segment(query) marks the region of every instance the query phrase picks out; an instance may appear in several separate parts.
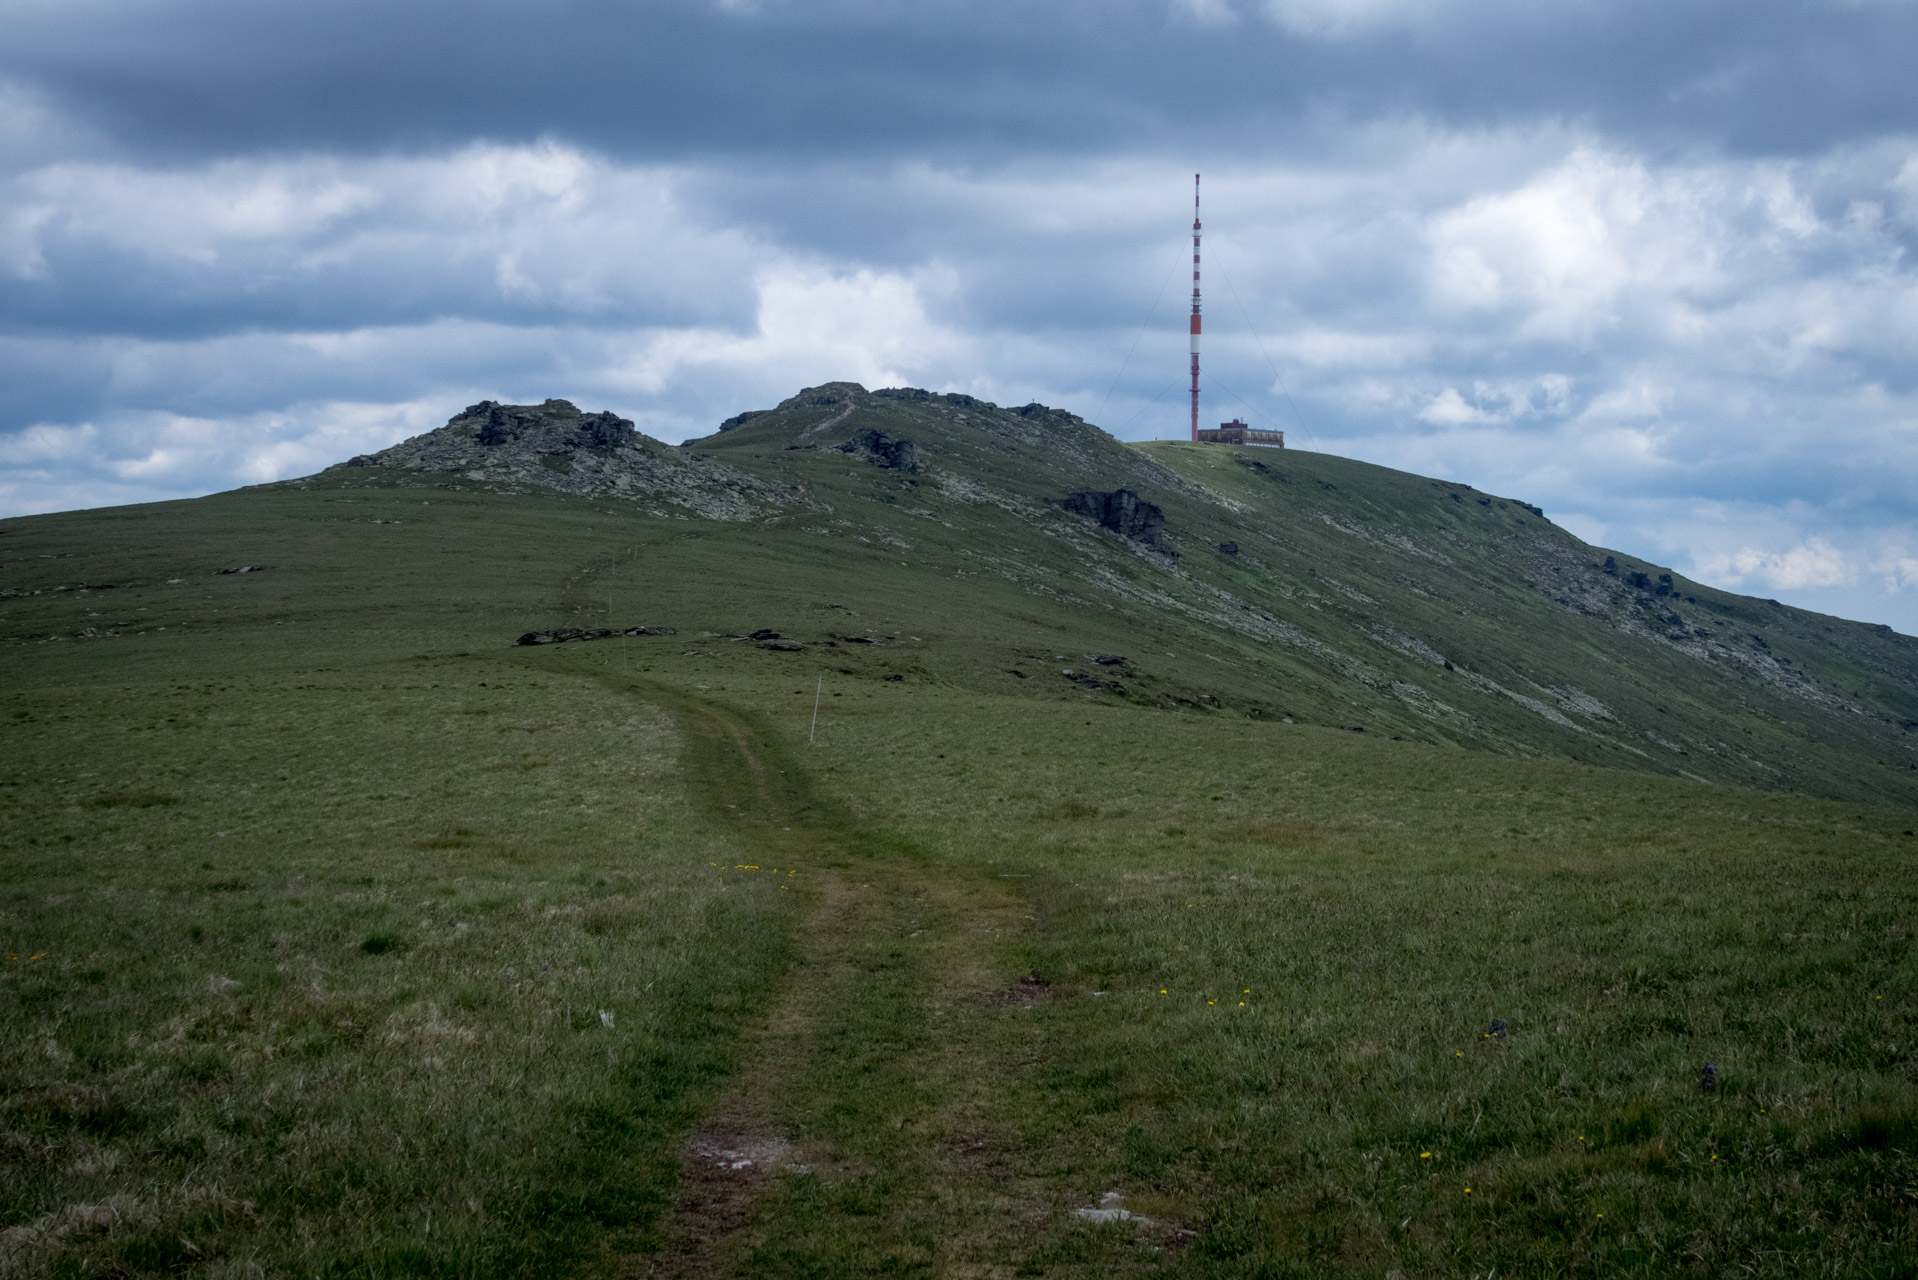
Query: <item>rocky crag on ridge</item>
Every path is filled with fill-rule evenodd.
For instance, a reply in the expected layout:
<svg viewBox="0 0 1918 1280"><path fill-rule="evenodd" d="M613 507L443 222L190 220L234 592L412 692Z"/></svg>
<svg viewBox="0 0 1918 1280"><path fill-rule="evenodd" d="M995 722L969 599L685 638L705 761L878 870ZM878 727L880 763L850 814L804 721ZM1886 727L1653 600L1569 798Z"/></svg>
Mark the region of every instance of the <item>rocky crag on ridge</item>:
<svg viewBox="0 0 1918 1280"><path fill-rule="evenodd" d="M406 440L378 453L354 457L339 467L384 467L448 474L510 490L531 486L580 495L670 504L709 519L748 520L791 501L791 494L757 477L689 450L672 448L639 432L634 423L609 412L584 413L566 399L549 399L540 405L508 405L486 400L460 411L443 427Z"/></svg>

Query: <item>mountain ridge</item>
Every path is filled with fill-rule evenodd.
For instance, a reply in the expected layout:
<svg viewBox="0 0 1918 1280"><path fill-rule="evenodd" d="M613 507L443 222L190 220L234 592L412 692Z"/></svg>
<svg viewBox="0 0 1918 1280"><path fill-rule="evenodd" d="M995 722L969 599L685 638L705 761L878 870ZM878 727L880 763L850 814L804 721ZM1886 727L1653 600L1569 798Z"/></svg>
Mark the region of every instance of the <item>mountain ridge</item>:
<svg viewBox="0 0 1918 1280"><path fill-rule="evenodd" d="M844 384L813 390L690 447L771 476L795 445L862 428L912 440L940 492L969 506L987 503L1040 528L1079 482L1112 492L1128 486L1165 512L1167 559L1128 545L1139 579L1105 589L1230 630L1260 646L1282 645L1332 677L1411 710L1424 729L1504 747L1539 748L1541 739L1468 705L1491 696L1550 726L1549 736L1606 734L1637 763L1702 777L1775 786L1803 770L1702 729L1714 712L1707 705L1661 729L1670 698L1597 697L1590 686L1629 689L1605 666L1571 656L1604 635L1653 649L1638 675L1679 692L1701 674L1707 683L1690 697L1757 714L1782 755L1800 754L1801 711L1825 720L1810 736L1825 741L1850 738L1853 720L1871 727L1873 773L1909 795L1912 758L1918 643L1884 628L1834 619L1696 584L1666 568L1583 543L1530 504L1457 484L1318 454L1172 442L1125 445L1073 416L1031 405L1008 411L973 399L904 392L870 393ZM1484 619L1515 607L1520 636L1500 638ZM1447 621L1431 601L1448 597L1468 626ZM1150 583L1155 576L1184 582L1174 601ZM1021 465L993 476L996 454L1010 454ZM1322 626L1327 610L1345 612L1346 627Z"/></svg>
<svg viewBox="0 0 1918 1280"><path fill-rule="evenodd" d="M802 637L824 661L838 644L812 612L830 602L893 618L903 632L926 637L910 676L1016 697L1071 697L1139 707L1302 721L1433 743L1866 800L1918 801L1918 642L1893 632L1706 587L1668 569L1581 542L1528 503L1328 454L1177 442L1123 443L1074 414L1035 403L1008 409L965 395L837 382L811 387L675 448L644 436L627 420L553 399L536 406L474 404L437 430L304 478L246 491L255 503L302 491L331 504L358 494L429 489L473 494L470 518L545 494L618 516L637 541L648 623L741 636L763 629ZM581 626L612 608L580 587L512 634ZM1088 675L1086 654L1123 655L1126 664Z"/></svg>

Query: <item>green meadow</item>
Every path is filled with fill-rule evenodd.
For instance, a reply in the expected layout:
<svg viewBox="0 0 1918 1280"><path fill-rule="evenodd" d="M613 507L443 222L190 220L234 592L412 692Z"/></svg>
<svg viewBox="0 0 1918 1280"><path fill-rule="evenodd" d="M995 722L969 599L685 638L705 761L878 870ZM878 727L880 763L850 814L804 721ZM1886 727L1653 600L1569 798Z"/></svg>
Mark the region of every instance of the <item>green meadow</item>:
<svg viewBox="0 0 1918 1280"><path fill-rule="evenodd" d="M1918 1023L1912 1005L1918 811L1829 787L1825 797L1344 726L1324 689L1274 693L1195 651L1182 622L1021 595L1005 578L758 525L661 518L586 499L413 487L373 477L1 523L0 798L0 1276L1906 1276L1918 1271ZM1058 676L1093 649L1128 655L1126 687L1089 689ZM644 625L674 632L517 647L531 628ZM763 627L799 648L739 639Z"/></svg>

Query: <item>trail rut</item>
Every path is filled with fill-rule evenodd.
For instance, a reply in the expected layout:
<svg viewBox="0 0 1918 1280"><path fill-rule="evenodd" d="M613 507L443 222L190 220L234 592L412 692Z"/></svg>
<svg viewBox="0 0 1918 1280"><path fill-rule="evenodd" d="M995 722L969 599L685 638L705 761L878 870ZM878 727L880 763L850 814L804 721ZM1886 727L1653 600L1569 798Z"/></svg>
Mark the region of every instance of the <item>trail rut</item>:
<svg viewBox="0 0 1918 1280"><path fill-rule="evenodd" d="M684 1144L679 1186L659 1225L657 1252L626 1259L619 1273L665 1280L752 1274L754 1254L779 1233L764 1207L790 1178L837 1184L869 1178L882 1165L919 1195L937 1199L944 1184L975 1177L979 1101L997 1082L984 1074L954 1026L996 1006L993 996L1022 975L1006 949L1026 926L1029 908L1003 885L942 869L896 834L861 827L815 785L773 737L735 708L634 681L608 678L608 684L667 709L680 725L700 800L733 828L760 863L803 869L795 884L809 899L797 960L768 1013L741 1032L737 1069Z"/></svg>

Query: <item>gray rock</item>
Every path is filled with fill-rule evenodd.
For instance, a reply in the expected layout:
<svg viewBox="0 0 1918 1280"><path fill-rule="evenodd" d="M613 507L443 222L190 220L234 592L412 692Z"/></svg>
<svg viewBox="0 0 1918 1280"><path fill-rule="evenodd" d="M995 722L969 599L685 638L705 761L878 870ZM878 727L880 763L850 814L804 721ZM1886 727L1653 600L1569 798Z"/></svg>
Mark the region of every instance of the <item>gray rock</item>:
<svg viewBox="0 0 1918 1280"><path fill-rule="evenodd" d="M617 636L668 636L677 634L677 629L669 626L650 626L642 625L619 630L608 628L558 628L547 631L530 631L521 635L514 643L519 646L527 646L599 639Z"/></svg>
<svg viewBox="0 0 1918 1280"><path fill-rule="evenodd" d="M1162 509L1144 500L1132 490L1123 488L1112 492L1081 490L1070 495L1060 503L1064 509L1086 517L1123 537L1162 552L1170 551L1164 540L1165 519Z"/></svg>
<svg viewBox="0 0 1918 1280"><path fill-rule="evenodd" d="M532 631L522 634L514 643L519 646L525 646L571 642L604 638L618 633L610 629L557 628L549 631Z"/></svg>
<svg viewBox="0 0 1918 1280"><path fill-rule="evenodd" d="M1083 671L1067 668L1060 671L1063 677L1092 692L1106 690L1122 695L1125 691L1124 686L1114 681L1103 681Z"/></svg>
<svg viewBox="0 0 1918 1280"><path fill-rule="evenodd" d="M772 411L766 410L754 410L743 412L727 419L720 424L718 431L723 433L741 426L754 419L764 416Z"/></svg>
<svg viewBox="0 0 1918 1280"><path fill-rule="evenodd" d="M894 438L874 429L862 429L838 447L839 451L860 457L869 463L882 468L909 471L917 470L920 463L919 451L911 440Z"/></svg>
<svg viewBox="0 0 1918 1280"><path fill-rule="evenodd" d="M449 426L468 426L478 444L490 448L526 441L540 443L542 454L563 454L582 449L614 450L637 434L633 423L609 412L581 413L569 401L550 399L539 406L510 406L487 400L467 408L449 422Z"/></svg>

